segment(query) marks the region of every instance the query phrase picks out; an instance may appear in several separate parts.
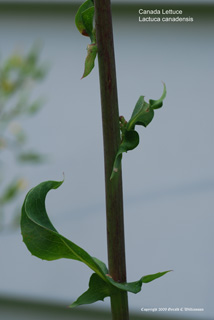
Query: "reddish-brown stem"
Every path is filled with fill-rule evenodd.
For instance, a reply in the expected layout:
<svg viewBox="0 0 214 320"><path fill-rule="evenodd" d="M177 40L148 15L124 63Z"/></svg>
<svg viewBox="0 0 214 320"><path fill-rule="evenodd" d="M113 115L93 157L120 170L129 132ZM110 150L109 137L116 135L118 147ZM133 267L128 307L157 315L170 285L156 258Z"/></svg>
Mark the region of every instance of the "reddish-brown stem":
<svg viewBox="0 0 214 320"><path fill-rule="evenodd" d="M105 170L106 209L107 229L108 253L109 273L115 281L122 282L126 282L125 246L124 235L123 206L122 177L121 170L111 181L110 178L116 153L120 142L119 117L117 90L116 73L114 51L112 23L111 6L110 0L94 0L95 10L96 34L96 38L98 49L98 55L101 97L102 115L104 148ZM119 290L116 294L111 297L112 317L113 320L129 320L127 292Z"/></svg>

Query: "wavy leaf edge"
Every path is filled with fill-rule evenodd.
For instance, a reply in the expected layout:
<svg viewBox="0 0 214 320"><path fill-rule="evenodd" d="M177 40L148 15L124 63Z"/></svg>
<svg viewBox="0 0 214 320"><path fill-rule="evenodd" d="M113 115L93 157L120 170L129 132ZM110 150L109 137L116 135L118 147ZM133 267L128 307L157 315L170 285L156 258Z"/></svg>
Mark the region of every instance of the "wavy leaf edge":
<svg viewBox="0 0 214 320"><path fill-rule="evenodd" d="M121 134L121 142L118 148L115 158L110 178L111 181L116 175L118 173L121 166L122 158L123 153L136 148L139 143L139 135L138 138L138 143L135 144L133 148L124 147L124 141L126 141L126 137L128 133L136 133L135 128L136 125L140 125L146 127L150 124L154 117L154 110L163 107L163 100L165 99L167 91L166 90L166 86L163 81L163 92L160 98L156 100L150 99L148 104L144 99L144 96L140 96L135 106L130 119L127 123L123 116L119 118L122 123L120 124ZM121 118L123 118L122 122Z"/></svg>
<svg viewBox="0 0 214 320"><path fill-rule="evenodd" d="M23 241L31 253L35 256L44 260L56 260L62 258L67 258L80 261L84 263L95 272L92 275L89 282L89 289L74 302L71 307L77 306L83 304L88 304L99 300L103 300L106 296L111 296L115 291L120 290L136 293L140 292L143 283L147 283L160 277L171 271L171 270L141 277L141 279L137 281L128 283L121 283L114 281L108 273L108 269L104 262L91 256L83 249L60 234L58 232L52 224L46 211L45 204L46 197L49 191L60 187L64 181L55 181L49 180L39 184L28 192L26 196L22 207L21 226L21 232L23 237ZM49 247L46 246L48 242Z"/></svg>

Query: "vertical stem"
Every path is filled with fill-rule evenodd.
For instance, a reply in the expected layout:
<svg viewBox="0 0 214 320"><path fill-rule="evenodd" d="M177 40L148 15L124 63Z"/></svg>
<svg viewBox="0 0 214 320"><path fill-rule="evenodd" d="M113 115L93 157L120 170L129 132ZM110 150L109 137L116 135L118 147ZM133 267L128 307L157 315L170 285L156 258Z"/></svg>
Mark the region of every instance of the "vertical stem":
<svg viewBox="0 0 214 320"><path fill-rule="evenodd" d="M96 38L98 49L98 55L100 82L102 113L104 149L105 173L106 206L107 228L108 253L109 273L115 281L122 282L126 282L125 248L123 211L122 173L121 170L111 181L110 178L114 161L120 141L119 118L117 90L115 62L113 40L112 20L111 11L111 5L110 0L94 0L95 9L96 31ZM115 295L111 297L112 320L129 320L127 292L123 291L119 291Z"/></svg>

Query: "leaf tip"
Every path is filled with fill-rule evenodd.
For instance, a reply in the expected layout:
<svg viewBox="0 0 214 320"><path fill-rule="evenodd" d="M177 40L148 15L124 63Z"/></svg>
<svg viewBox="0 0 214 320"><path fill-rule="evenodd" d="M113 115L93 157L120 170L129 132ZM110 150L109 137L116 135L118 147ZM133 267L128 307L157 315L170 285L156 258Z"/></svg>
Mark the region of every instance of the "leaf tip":
<svg viewBox="0 0 214 320"><path fill-rule="evenodd" d="M81 32L82 35L85 36L89 37L89 34L88 33L84 28Z"/></svg>
<svg viewBox="0 0 214 320"><path fill-rule="evenodd" d="M119 169L115 167L114 167L111 174L110 179L111 181L113 179L116 173L118 173L118 171Z"/></svg>

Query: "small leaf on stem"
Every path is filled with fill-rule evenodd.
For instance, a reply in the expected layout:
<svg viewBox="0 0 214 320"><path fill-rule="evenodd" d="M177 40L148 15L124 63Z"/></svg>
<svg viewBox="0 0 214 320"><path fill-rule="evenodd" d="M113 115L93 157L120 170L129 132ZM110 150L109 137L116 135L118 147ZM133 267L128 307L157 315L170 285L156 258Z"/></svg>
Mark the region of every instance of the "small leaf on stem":
<svg viewBox="0 0 214 320"><path fill-rule="evenodd" d="M86 56L84 72L82 78L84 78L88 75L89 75L91 71L92 71L94 67L94 63L97 53L97 45L95 44L91 44L87 46L87 56Z"/></svg>
<svg viewBox="0 0 214 320"><path fill-rule="evenodd" d="M122 141L119 147L118 151L116 155L110 180L114 178L116 172L117 173L119 171L121 164L122 157L122 153L126 152L135 148L136 148L139 143L139 137L138 133L134 130L129 130L131 131L126 130L124 133Z"/></svg>
<svg viewBox="0 0 214 320"><path fill-rule="evenodd" d="M154 116L154 112L150 105L144 101L144 97L142 96L141 95L136 104L130 120L129 121L127 125L127 130L131 130L134 129L135 125L141 125L145 127L151 122Z"/></svg>
<svg viewBox="0 0 214 320"><path fill-rule="evenodd" d="M123 116L119 118L120 125L120 129L122 133L122 140L117 152L114 163L112 173L110 179L112 179L118 171L120 167L122 159L122 153L135 148L139 143L139 137L138 133L134 130L136 125L140 125L146 127L152 120L154 116L154 109L162 108L164 98L166 97L166 87L164 83L163 93L160 99L156 100L149 100L149 103L145 102L144 96L140 96L136 104L130 119L127 124Z"/></svg>
<svg viewBox="0 0 214 320"><path fill-rule="evenodd" d="M93 25L93 19L92 12L94 12L93 9L88 11L91 7L94 7L93 1L91 0L87 0L79 8L75 17L75 23L77 28L82 35L90 37L90 33L92 32L91 25Z"/></svg>
<svg viewBox="0 0 214 320"><path fill-rule="evenodd" d="M83 12L82 13L82 20L85 27L86 32L87 32L90 37L92 42L93 42L94 38L93 40L93 26L94 10L94 6L93 6L89 8Z"/></svg>

